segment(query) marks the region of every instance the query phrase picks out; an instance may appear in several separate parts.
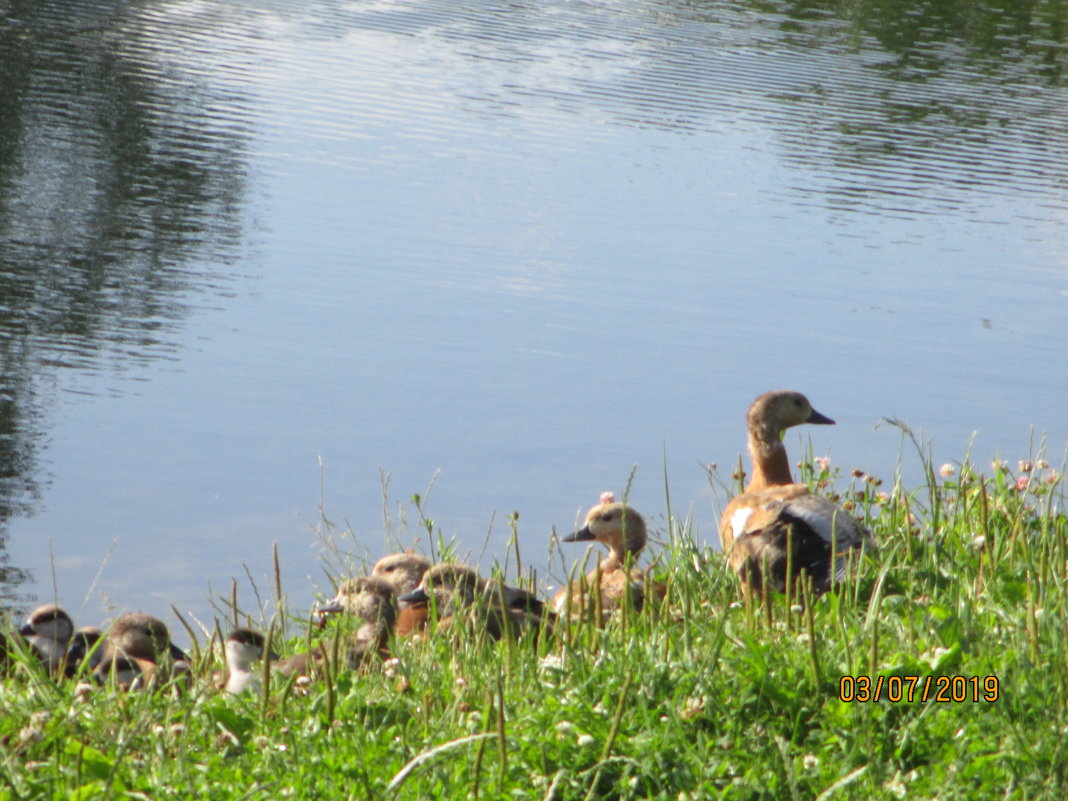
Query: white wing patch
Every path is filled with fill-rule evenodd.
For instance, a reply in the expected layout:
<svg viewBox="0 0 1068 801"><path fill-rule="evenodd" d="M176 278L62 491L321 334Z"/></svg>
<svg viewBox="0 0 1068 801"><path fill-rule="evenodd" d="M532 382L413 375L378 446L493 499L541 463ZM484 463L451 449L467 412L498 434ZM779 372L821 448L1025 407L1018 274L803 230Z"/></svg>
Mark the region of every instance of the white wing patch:
<svg viewBox="0 0 1068 801"><path fill-rule="evenodd" d="M744 507L739 509L730 517L730 523L735 539L739 539L746 533L746 524L755 510L751 507Z"/></svg>

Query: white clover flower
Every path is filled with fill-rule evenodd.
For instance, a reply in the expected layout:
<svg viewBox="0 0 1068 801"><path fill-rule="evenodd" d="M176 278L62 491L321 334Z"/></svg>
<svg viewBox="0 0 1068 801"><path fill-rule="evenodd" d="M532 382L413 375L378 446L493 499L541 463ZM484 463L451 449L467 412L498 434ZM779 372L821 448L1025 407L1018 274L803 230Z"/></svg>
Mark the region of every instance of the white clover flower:
<svg viewBox="0 0 1068 801"><path fill-rule="evenodd" d="M595 738L591 735L587 734L579 735L576 741L578 746L583 747L592 745L596 742Z"/></svg>

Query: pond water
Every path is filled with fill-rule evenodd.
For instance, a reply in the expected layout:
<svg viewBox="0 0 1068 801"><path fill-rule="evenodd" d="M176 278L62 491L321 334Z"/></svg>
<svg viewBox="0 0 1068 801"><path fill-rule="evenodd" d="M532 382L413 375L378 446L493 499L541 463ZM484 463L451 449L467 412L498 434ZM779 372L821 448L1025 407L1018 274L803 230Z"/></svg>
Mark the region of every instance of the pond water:
<svg viewBox="0 0 1068 801"><path fill-rule="evenodd" d="M421 493L435 529L483 566L508 558L513 511L523 560L550 584L564 571L546 567L552 531L565 532L604 489L622 492L636 464L630 500L663 531L665 469L675 511L691 511L698 538L715 544L718 503L702 464L728 472L744 448L744 408L761 390L800 389L839 424L789 438L796 457L805 442L840 466L919 481L916 455L881 418L899 417L929 439L936 460L1028 457L1045 434L1058 465L1068 436L1068 3L930 1L903 12L899 3L653 0L406 0L12 3L0 18L0 511L3 594L19 608L56 596L84 623L130 608L168 615L171 605L205 620L236 577L243 607L270 593L274 542L291 606L306 609L332 573L401 545L430 546L411 495Z"/></svg>

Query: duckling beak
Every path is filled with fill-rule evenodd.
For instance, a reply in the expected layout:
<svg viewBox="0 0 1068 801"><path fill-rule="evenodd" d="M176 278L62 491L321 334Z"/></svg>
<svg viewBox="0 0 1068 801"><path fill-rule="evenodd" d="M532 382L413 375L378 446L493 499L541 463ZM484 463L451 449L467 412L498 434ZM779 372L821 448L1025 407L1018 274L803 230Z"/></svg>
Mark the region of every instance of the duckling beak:
<svg viewBox="0 0 1068 801"><path fill-rule="evenodd" d="M588 524L579 530L571 534L565 536L561 538L561 542L569 542L592 541L596 539L595 535L590 531Z"/></svg>
<svg viewBox="0 0 1068 801"><path fill-rule="evenodd" d="M805 422L811 424L826 424L831 425L836 424L834 420L824 415L813 409L810 416Z"/></svg>
<svg viewBox="0 0 1068 801"><path fill-rule="evenodd" d="M424 603L429 601L429 596L422 587L418 587L414 590L398 597L398 601L406 603Z"/></svg>
<svg viewBox="0 0 1068 801"><path fill-rule="evenodd" d="M20 628L18 633L24 637L28 637L36 635L37 633L33 626L31 624L27 623Z"/></svg>
<svg viewBox="0 0 1068 801"><path fill-rule="evenodd" d="M189 656L182 650L172 643L169 643L168 650L169 655L176 661L190 662Z"/></svg>

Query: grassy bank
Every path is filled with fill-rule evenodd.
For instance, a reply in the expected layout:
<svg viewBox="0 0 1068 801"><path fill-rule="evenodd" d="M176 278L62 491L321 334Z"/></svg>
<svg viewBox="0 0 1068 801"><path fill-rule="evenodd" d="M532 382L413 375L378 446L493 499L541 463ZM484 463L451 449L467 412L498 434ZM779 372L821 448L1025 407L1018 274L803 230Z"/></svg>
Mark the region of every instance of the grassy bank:
<svg viewBox="0 0 1068 801"><path fill-rule="evenodd" d="M1068 531L1058 464L926 465L927 485L911 490L865 475L842 475L812 459L803 473L822 493L835 494L869 525L881 548L858 579L803 609L778 599L762 607L740 605L738 587L719 554L699 546L673 510L643 510L664 542L657 571L670 585L670 608L656 619L646 613L599 628L577 624L541 644L456 641L396 642L393 670L340 674L305 687L274 677L264 696L226 697L211 691L118 694L105 688L80 696L73 682L58 685L18 661L0 687L0 799L88 798L465 798L498 799L686 798L775 799L903 798L1062 799L1068 796ZM284 651L308 647L296 621L289 620ZM866 676L879 701L864 701Z"/></svg>

